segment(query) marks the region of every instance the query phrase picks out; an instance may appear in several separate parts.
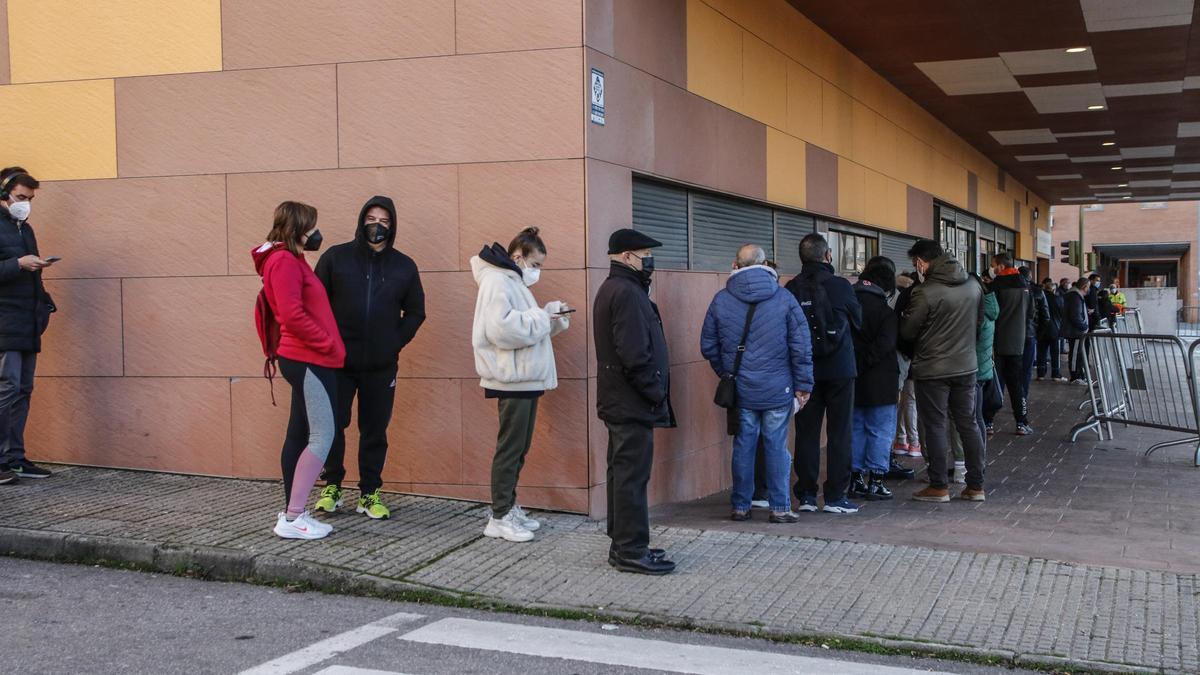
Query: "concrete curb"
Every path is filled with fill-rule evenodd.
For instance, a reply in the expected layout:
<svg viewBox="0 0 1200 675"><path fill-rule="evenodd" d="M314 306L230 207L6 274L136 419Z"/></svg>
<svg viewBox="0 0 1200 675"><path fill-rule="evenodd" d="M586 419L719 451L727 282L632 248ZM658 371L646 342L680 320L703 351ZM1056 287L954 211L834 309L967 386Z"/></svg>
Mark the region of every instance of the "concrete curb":
<svg viewBox="0 0 1200 675"><path fill-rule="evenodd" d="M520 605L506 600L392 579L267 553L255 554L237 549L152 542L107 536L90 536L67 533L0 527L0 555L57 562L87 564L109 563L169 574L196 574L212 580L301 584L323 592L389 597L439 597L463 605L515 607L534 612L563 612L668 626L685 627L778 640L839 641L862 644L923 655L969 661L988 661L1001 666L1108 673L1159 673L1172 671L1121 664L1078 660L1049 655L1017 653L1013 651L851 634L799 634L766 627L748 632L745 625L621 610L596 611L589 608L530 603Z"/></svg>

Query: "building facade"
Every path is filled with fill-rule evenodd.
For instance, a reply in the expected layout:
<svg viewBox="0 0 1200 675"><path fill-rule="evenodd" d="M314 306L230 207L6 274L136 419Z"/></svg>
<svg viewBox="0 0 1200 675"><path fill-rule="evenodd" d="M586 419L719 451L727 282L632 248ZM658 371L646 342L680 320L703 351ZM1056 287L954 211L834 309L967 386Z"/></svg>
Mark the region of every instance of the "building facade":
<svg viewBox="0 0 1200 675"><path fill-rule="evenodd" d="M401 359L385 489L486 501L496 414L477 384L469 342L475 286L467 262L482 246L533 224L543 228L550 259L535 296L579 306L571 330L556 340L560 387L546 396L520 490L526 505L604 515L606 433L594 414L595 374L588 306L608 270L605 245L611 231L632 224L666 241L654 287L672 350L673 399L681 427L659 432L651 490L654 503L711 495L729 484L729 443L711 401L716 379L698 352L702 314L724 279L737 244L761 242L793 273L798 239L813 230L830 233L840 271L849 276L877 251L900 258L914 237L939 237L970 260L1003 247L1030 261L1049 205L877 74L784 0L380 0L289 2L282 0L129 0L109 5L78 0L8 0L0 76L0 107L8 126L3 164L20 164L45 181L32 215L44 253L65 258L45 275L60 309L47 334L30 424L31 457L52 461L253 478L275 478L287 408L272 406L251 314L259 282L248 254L268 231L273 207L286 198L314 204L329 243L351 238L359 206L374 193L392 196L398 208L398 246L418 262L426 289L429 318Z"/></svg>

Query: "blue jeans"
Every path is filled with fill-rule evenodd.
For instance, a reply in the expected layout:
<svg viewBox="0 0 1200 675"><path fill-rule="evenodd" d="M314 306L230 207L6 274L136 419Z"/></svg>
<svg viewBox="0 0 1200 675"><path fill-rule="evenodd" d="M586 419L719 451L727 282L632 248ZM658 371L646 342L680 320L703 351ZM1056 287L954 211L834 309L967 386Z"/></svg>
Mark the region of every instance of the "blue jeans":
<svg viewBox="0 0 1200 675"><path fill-rule="evenodd" d="M897 405L883 405L881 406L855 406L853 413L852 452L852 471L857 472L871 472L885 475L889 469L889 464L892 435L896 425Z"/></svg>
<svg viewBox="0 0 1200 675"><path fill-rule="evenodd" d="M764 411L739 409L739 430L733 440L732 467L733 482L731 499L733 511L749 511L754 490L755 460L759 436L763 439L768 497L772 511L785 512L791 510L789 485L793 461L788 450L787 439L793 407L790 403L782 407Z"/></svg>

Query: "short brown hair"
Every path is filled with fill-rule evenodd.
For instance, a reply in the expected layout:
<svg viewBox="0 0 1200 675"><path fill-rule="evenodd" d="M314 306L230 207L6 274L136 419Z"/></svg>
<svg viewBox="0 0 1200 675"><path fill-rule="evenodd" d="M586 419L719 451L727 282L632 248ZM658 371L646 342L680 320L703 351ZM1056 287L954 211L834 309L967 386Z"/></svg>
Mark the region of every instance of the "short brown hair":
<svg viewBox="0 0 1200 675"><path fill-rule="evenodd" d="M544 255L548 252L545 245L539 234L540 230L536 227L527 227L518 234L508 245L507 251L511 256L519 250L522 256L527 256L536 251Z"/></svg>
<svg viewBox="0 0 1200 675"><path fill-rule="evenodd" d="M301 238L316 225L318 214L317 208L303 203L292 201L284 201L277 206L274 212L273 226L267 236L267 242L282 242L293 254L301 255L302 251Z"/></svg>

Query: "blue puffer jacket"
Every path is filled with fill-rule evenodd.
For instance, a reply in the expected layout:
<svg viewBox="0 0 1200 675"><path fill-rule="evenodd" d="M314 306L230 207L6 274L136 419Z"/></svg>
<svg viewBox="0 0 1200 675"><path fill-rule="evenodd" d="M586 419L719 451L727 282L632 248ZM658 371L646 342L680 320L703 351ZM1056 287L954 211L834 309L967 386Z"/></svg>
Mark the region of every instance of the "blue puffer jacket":
<svg viewBox="0 0 1200 675"><path fill-rule="evenodd" d="M745 326L746 314L751 303L758 305L746 344L746 349L737 381L738 407L753 410L768 410L790 405L796 391L809 392L813 389L813 370L810 332L804 313L791 293L781 288L775 271L765 266L754 266L737 270L730 276L725 289L715 296L708 309L701 337L701 352L720 377L732 371L738 345Z"/></svg>

